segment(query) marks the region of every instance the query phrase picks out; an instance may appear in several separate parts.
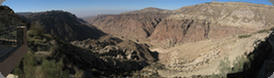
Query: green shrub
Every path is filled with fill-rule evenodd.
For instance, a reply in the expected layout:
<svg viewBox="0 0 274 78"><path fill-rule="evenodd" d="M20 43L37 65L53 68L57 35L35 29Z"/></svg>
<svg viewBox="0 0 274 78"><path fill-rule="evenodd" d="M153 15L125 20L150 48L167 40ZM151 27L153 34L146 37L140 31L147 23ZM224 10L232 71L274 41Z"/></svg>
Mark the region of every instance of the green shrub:
<svg viewBox="0 0 274 78"><path fill-rule="evenodd" d="M219 67L220 75L220 76L225 77L227 76L225 75L231 71L231 69L230 62L228 58L226 57L225 56L224 60L221 61L219 65L220 69Z"/></svg>
<svg viewBox="0 0 274 78"><path fill-rule="evenodd" d="M257 32L258 33L265 33L269 31L269 30L264 29Z"/></svg>
<svg viewBox="0 0 274 78"><path fill-rule="evenodd" d="M219 75L215 75L217 76L215 77L226 78L226 75L230 73L234 73L243 72L245 68L244 69L245 64L248 64L249 63L249 59L243 56L238 56L240 57L236 57L235 61L233 63L229 61L227 57L222 60L219 65L220 69L219 67L220 74ZM230 66L230 63L234 64L233 65L233 67Z"/></svg>
<svg viewBox="0 0 274 78"><path fill-rule="evenodd" d="M35 59L34 55L30 52L29 52L24 56L23 67L24 77L21 78L35 78L33 74L34 73L35 73L34 69L35 70L34 64L35 66Z"/></svg>
<svg viewBox="0 0 274 78"><path fill-rule="evenodd" d="M62 61L58 62L54 61L55 60L49 61L46 59L44 60L43 61L41 67L42 68L42 72L45 76L43 77L50 78L68 78L68 72L62 70L64 65L63 65Z"/></svg>
<svg viewBox="0 0 274 78"><path fill-rule="evenodd" d="M241 39L243 38L247 38L253 36L249 34L244 34L246 35L241 35L237 37Z"/></svg>
<svg viewBox="0 0 274 78"><path fill-rule="evenodd" d="M242 72L244 69L244 63L245 65L248 61L249 62L248 58L242 57L244 56L239 56L239 58L238 56L233 64L233 67L230 73Z"/></svg>

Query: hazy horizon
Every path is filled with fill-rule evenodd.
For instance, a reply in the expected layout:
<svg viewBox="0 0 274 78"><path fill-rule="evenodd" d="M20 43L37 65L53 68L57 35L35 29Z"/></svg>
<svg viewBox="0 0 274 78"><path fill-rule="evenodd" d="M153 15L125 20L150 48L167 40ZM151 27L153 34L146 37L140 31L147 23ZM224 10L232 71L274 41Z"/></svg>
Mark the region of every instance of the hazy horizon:
<svg viewBox="0 0 274 78"><path fill-rule="evenodd" d="M42 0L8 0L3 3L3 4L8 6L12 8L15 12L37 12L55 10L62 10L70 12L77 15L79 17L83 17L94 16L104 14L118 14L124 12L130 11L137 10L149 7L153 7L157 8L166 9L172 10L180 8L185 6L189 6L202 3L210 2L214 0L85 0L80 1L66 0L46 0L48 1ZM223 2L246 2L258 4L272 5L270 4L272 3L267 0L215 0L214 1Z"/></svg>

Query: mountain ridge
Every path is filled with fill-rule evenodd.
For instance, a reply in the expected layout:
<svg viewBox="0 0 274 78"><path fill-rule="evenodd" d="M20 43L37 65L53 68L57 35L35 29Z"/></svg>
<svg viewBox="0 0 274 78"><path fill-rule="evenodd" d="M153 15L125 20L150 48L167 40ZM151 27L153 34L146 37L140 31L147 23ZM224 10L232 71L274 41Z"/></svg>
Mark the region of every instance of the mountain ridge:
<svg viewBox="0 0 274 78"><path fill-rule="evenodd" d="M34 26L38 26L38 28L40 28L45 29L45 33L48 33L59 38L67 41L80 40L84 40L89 38L96 39L97 39L102 36L106 35L106 34L93 26L90 26L82 20L77 18L76 16L68 12L58 10L54 10L52 11L42 12L27 14L22 14L20 15L24 17L23 18L29 21L30 25Z"/></svg>
<svg viewBox="0 0 274 78"><path fill-rule="evenodd" d="M128 14L132 17L126 16L127 13L123 13L118 15L108 15L95 17L93 20L86 20L86 21L104 31L107 33L119 36L125 37L128 39L144 42L155 42L151 45L158 45L157 42L163 42L164 45L169 43L173 44L197 41L206 39L211 38L220 38L231 35L247 33L260 30L271 27L274 23L271 18L274 18L273 13L274 13L273 6L257 4L248 3L226 2L222 3L218 2L213 2L209 3L206 3L183 7L179 9L175 10L167 10L167 12L163 12L153 11L147 13L143 13L142 10L132 11L136 14ZM147 21L141 21L145 19ZM202 27L206 25L208 27ZM122 28L122 30L116 28ZM178 33L180 35L174 35Z"/></svg>

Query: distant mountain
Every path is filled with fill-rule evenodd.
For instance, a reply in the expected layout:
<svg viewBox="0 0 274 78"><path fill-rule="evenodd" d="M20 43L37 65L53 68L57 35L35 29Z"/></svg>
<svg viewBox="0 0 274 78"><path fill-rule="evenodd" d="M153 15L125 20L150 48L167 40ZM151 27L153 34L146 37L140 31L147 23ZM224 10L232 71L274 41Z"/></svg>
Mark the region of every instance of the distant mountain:
<svg viewBox="0 0 274 78"><path fill-rule="evenodd" d="M93 39L97 39L102 36L106 35L105 33L92 26L88 26L83 20L79 19L74 15L70 13L62 11L48 11L48 12L30 13L20 13L18 14L24 17L24 19L25 19L30 23L31 27L35 27L42 28L45 32L61 39L67 41L80 40L84 40L89 38Z"/></svg>
<svg viewBox="0 0 274 78"><path fill-rule="evenodd" d="M223 3L215 2L210 2L191 6L187 6L176 10L165 10L154 8L147 8L131 12L123 13L119 15L110 15L98 16L92 20L86 20L91 24L97 27L107 33L124 37L129 39L146 42L150 42L154 45L167 45L167 46L179 43L183 43L197 41L214 38L221 38L227 36L244 33L252 32L266 28L269 28L274 25L273 19L274 15L273 16L274 11L273 6L257 4L246 3L228 2Z"/></svg>
<svg viewBox="0 0 274 78"><path fill-rule="evenodd" d="M145 8L140 10L128 12L122 13L123 14L144 14L153 13L151 14L159 13L157 14L164 13L169 13L173 12L169 10L156 8L152 7L147 7L149 8Z"/></svg>

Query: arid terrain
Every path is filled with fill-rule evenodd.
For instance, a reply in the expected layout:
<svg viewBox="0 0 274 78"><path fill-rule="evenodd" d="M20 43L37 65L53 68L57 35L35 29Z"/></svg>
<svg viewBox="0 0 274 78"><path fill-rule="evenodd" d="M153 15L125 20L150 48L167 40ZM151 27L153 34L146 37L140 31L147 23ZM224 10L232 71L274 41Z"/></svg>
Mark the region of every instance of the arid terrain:
<svg viewBox="0 0 274 78"><path fill-rule="evenodd" d="M119 78L123 77L142 78L217 78L265 78L270 76L274 71L273 63L274 47L274 14L274 6L258 4L234 2L209 2L180 8L175 10L168 10L151 7L139 10L113 15L103 15L82 19L69 12L58 10L42 12L26 13L14 13L13 10L6 6L0 6L1 19L0 22L0 29L4 30L13 24L23 25L27 25L28 48L28 52L17 67L13 71L10 76L18 76L21 78L101 78Z"/></svg>
<svg viewBox="0 0 274 78"><path fill-rule="evenodd" d="M251 73L258 73L259 69L247 68L243 66L250 64L251 67L259 67L260 65L252 64L264 58L257 58L260 57L268 57L266 56L257 56L257 51L258 47L262 47L261 43L268 43L268 38L271 37L272 29L274 23L273 20L274 7L272 6L246 3L228 2L224 3L214 2L207 3L184 7L176 10L167 10L155 8L147 8L136 11L123 13L119 15L103 15L86 19L85 20L107 33L125 39L129 39L140 43L144 43L150 45L150 49L159 53L159 60L157 63L164 64L164 69L160 68L153 72L156 73L162 77L201 77L199 76L210 77L220 75L224 75L229 76L229 72L232 74L242 72L249 72L248 77L257 76L256 74L252 75ZM267 55L263 53L271 53L272 51L267 49L266 44L264 44L265 50L258 52L262 52L262 54L258 53L258 55ZM154 68L148 68L143 71L155 70ZM257 71L248 71L252 69ZM257 60L253 61L255 57Z"/></svg>
<svg viewBox="0 0 274 78"><path fill-rule="evenodd" d="M184 7L176 10L166 10L154 8L147 8L137 11L130 12L117 15L106 15L94 17L86 20L91 24L97 27L107 33L138 41L148 43L155 46L164 45L168 47L173 45L179 43L193 42L202 40L209 39L221 38L233 35L247 33L256 31L273 26L273 6L245 3L237 3L233 2L223 3L214 3L207 3Z"/></svg>

